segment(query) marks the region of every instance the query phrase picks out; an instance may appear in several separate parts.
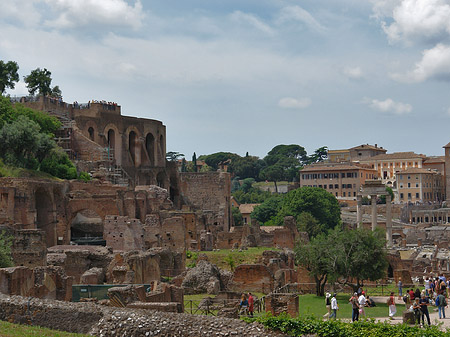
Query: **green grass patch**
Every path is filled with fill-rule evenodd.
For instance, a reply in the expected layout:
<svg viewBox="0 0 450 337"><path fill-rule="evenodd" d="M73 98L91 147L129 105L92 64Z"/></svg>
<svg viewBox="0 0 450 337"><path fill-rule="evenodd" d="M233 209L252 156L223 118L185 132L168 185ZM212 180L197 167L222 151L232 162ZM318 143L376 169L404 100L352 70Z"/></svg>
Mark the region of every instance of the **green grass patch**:
<svg viewBox="0 0 450 337"><path fill-rule="evenodd" d="M40 327L23 325L13 324L4 321L0 321L0 336L3 337L87 337L91 335L88 335L71 333L58 331Z"/></svg>
<svg viewBox="0 0 450 337"><path fill-rule="evenodd" d="M260 260L264 251L271 250L280 250L275 248L263 247L252 247L247 249L240 252L236 250L234 251L227 249L223 249L219 251L204 251L192 254L187 254L186 265L192 267L195 265L198 254L203 254L207 255L209 261L217 266L222 269L229 270L233 270L237 266L241 264L252 264L259 263Z"/></svg>
<svg viewBox="0 0 450 337"><path fill-rule="evenodd" d="M16 167L6 166L0 158L0 177L26 178L39 178L44 179L61 180L61 179L53 177L53 176L45 172L44 172Z"/></svg>
<svg viewBox="0 0 450 337"><path fill-rule="evenodd" d="M322 318L327 311L325 304L325 298L310 294L299 296L299 316L312 316L318 318ZM339 309L337 312L337 319L351 319L352 313L352 307L349 301L351 295L343 294L338 294L337 298ZM366 317L370 318L383 317L388 317L389 310L387 303L376 303L376 307L365 307ZM396 317L401 317L402 313L406 306L402 303L397 305L397 310Z"/></svg>

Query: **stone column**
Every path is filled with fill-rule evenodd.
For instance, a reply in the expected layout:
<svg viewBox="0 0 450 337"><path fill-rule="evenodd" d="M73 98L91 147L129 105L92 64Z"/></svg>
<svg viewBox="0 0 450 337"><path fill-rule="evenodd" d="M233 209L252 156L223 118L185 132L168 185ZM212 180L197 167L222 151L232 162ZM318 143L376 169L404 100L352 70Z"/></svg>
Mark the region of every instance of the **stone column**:
<svg viewBox="0 0 450 337"><path fill-rule="evenodd" d="M391 201L391 195L387 193L386 198L386 236L388 247L392 247L393 243L392 234L392 217L391 210L392 206Z"/></svg>
<svg viewBox="0 0 450 337"><path fill-rule="evenodd" d="M362 225L362 195L357 194L357 226L359 229Z"/></svg>
<svg viewBox="0 0 450 337"><path fill-rule="evenodd" d="M377 198L377 195L371 195L372 214L372 230L376 230L375 229L377 226L377 206L376 202Z"/></svg>

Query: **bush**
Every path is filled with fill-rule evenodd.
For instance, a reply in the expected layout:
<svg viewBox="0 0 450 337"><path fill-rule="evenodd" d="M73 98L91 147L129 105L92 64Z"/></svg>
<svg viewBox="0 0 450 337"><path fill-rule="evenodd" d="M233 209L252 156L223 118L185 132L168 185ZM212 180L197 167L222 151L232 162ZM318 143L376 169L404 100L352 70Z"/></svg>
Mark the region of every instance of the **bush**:
<svg viewBox="0 0 450 337"><path fill-rule="evenodd" d="M312 317L308 317L292 318L285 314L274 316L267 314L256 319L246 319L247 322L258 321L271 330L278 331L293 336L316 335L322 337L354 337L352 336L395 337L405 336L412 337L435 337L439 336L450 337L450 330L441 331L439 326L429 326L422 328L415 326L409 326L405 324L398 324L392 325L388 322L380 322L376 323L373 319L359 321L352 323L343 322L338 320L323 321Z"/></svg>
<svg viewBox="0 0 450 337"><path fill-rule="evenodd" d="M51 151L50 155L44 159L41 163L40 167L40 171L48 173L56 177L63 179L77 179L77 174L76 169L74 165L70 160L65 152L61 149L56 149Z"/></svg>
<svg viewBox="0 0 450 337"><path fill-rule="evenodd" d="M92 180L91 179L91 177L89 173L82 171L79 173L78 180L86 181L85 182Z"/></svg>
<svg viewBox="0 0 450 337"><path fill-rule="evenodd" d="M7 234L5 230L0 233L0 268L12 267L13 263L11 253L11 248L13 240L13 237Z"/></svg>

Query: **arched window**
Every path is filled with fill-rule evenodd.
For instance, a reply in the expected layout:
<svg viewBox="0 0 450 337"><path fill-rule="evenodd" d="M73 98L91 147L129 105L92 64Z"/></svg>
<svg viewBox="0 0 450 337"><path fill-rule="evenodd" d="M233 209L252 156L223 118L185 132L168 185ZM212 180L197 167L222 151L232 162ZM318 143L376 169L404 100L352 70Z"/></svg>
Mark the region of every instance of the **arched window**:
<svg viewBox="0 0 450 337"><path fill-rule="evenodd" d="M107 134L108 141L109 155L110 158L114 158L116 157L115 150L115 131L112 129L110 129Z"/></svg>
<svg viewBox="0 0 450 337"><path fill-rule="evenodd" d="M89 127L88 130L89 137L93 142L94 140L94 129L93 127Z"/></svg>
<svg viewBox="0 0 450 337"><path fill-rule="evenodd" d="M154 137L150 132L146 137L146 148L148 156L150 160L150 165L153 166L155 161L155 141Z"/></svg>
<svg viewBox="0 0 450 337"><path fill-rule="evenodd" d="M136 162L136 140L137 136L135 132L133 131L132 130L129 134L129 149L133 162Z"/></svg>
<svg viewBox="0 0 450 337"><path fill-rule="evenodd" d="M159 151L160 149L160 154L162 162L164 163L165 161L164 144L164 139L162 135L160 137L159 147L160 147Z"/></svg>

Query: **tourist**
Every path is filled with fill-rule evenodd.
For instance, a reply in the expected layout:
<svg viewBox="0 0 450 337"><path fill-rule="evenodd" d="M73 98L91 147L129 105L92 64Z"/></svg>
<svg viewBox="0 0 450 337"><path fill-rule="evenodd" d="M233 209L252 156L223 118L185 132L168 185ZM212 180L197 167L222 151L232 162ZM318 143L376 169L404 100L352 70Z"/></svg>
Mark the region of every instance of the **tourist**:
<svg viewBox="0 0 450 337"><path fill-rule="evenodd" d="M389 307L389 317L392 321L394 318L395 313L396 315L396 309L394 296L394 292L391 292L390 296L387 303L388 303Z"/></svg>
<svg viewBox="0 0 450 337"><path fill-rule="evenodd" d="M414 299L419 298L420 300L421 296L421 292L419 288L417 288L414 294Z"/></svg>
<svg viewBox="0 0 450 337"><path fill-rule="evenodd" d="M247 314L248 308L248 301L245 294L242 294L240 304L240 314Z"/></svg>
<svg viewBox="0 0 450 337"><path fill-rule="evenodd" d="M359 309L358 296L357 292L355 292L349 301L352 305L352 322L357 321L358 321L359 317Z"/></svg>
<svg viewBox="0 0 450 337"><path fill-rule="evenodd" d="M329 319L336 319L337 315L338 306L336 297L336 293L334 293L332 298L331 301L331 311L332 311L329 317Z"/></svg>
<svg viewBox="0 0 450 337"><path fill-rule="evenodd" d="M252 318L253 317L254 307L254 299L250 291L248 294L248 308L249 314Z"/></svg>
<svg viewBox="0 0 450 337"><path fill-rule="evenodd" d="M371 307L375 307L376 305L374 301L372 301L374 300L369 297L371 296L367 296L366 302L366 306Z"/></svg>
<svg viewBox="0 0 450 337"><path fill-rule="evenodd" d="M402 287L403 285L400 277L398 284L399 297L402 297Z"/></svg>
<svg viewBox="0 0 450 337"><path fill-rule="evenodd" d="M359 314L363 316L364 317L366 316L365 313L364 307L366 306L366 299L364 294L363 293L359 296L358 300L359 306Z"/></svg>
<svg viewBox="0 0 450 337"><path fill-rule="evenodd" d="M441 319L445 318L445 308L447 305L447 303L444 295L442 293L437 296L436 303L438 307L439 319Z"/></svg>
<svg viewBox="0 0 450 337"><path fill-rule="evenodd" d="M323 315L323 318L328 318L331 314L331 295L330 293L326 293L325 303L326 305L327 313Z"/></svg>
<svg viewBox="0 0 450 337"><path fill-rule="evenodd" d="M420 325L420 321L422 313L421 311L420 300L419 298L415 298L415 300L412 307L413 309L415 320L417 323L418 324Z"/></svg>
<svg viewBox="0 0 450 337"><path fill-rule="evenodd" d="M424 296L419 300L421 311L422 321L425 326L425 322L424 319L426 316L428 325L431 325L430 317L429 314L428 307L430 304L430 300L428 296L429 295L424 294Z"/></svg>
<svg viewBox="0 0 450 337"><path fill-rule="evenodd" d="M413 302L415 297L414 291L412 288L409 292L409 296L410 296L411 303Z"/></svg>
<svg viewBox="0 0 450 337"><path fill-rule="evenodd" d="M430 293L430 289L431 287L429 277L426 277L426 279L424 283L425 289L425 294L426 296L430 296L431 295Z"/></svg>

